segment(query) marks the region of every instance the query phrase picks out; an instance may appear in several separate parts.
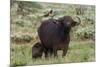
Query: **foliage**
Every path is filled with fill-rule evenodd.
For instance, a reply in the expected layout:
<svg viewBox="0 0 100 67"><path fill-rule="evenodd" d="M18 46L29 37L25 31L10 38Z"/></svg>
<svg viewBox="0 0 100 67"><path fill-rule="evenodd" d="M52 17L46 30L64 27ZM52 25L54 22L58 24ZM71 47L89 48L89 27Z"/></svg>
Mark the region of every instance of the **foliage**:
<svg viewBox="0 0 100 67"><path fill-rule="evenodd" d="M77 29L78 30L72 31L77 33L72 33L72 35L76 34L74 38L83 39L94 39L95 37L95 29L94 27L95 23L94 19L95 21L95 11L94 6L78 5L72 5L68 4L67 6L64 4L55 4L47 3L43 4L45 3L28 2L19 1L15 1L12 3L11 12L11 27L12 31L15 31L12 34L20 32L24 34L23 32L25 32L25 31L34 33L38 31L33 31L33 30L38 28L41 23L39 23L43 20L50 18L50 17L45 18L43 17L42 17L44 13L46 13L51 9L53 9L56 14L54 17L54 18L58 18L65 15L69 15L73 17L75 16L79 16L81 19L81 23L78 27L77 25ZM31 34L30 36L32 37ZM59 8L60 6L60 10ZM21 10L23 11L20 11ZM37 12L34 12L35 11ZM22 13L19 13L20 12Z"/></svg>
<svg viewBox="0 0 100 67"><path fill-rule="evenodd" d="M76 32L76 36L80 39L93 39L94 41L95 37L95 32L94 25L90 26L83 28L77 30Z"/></svg>

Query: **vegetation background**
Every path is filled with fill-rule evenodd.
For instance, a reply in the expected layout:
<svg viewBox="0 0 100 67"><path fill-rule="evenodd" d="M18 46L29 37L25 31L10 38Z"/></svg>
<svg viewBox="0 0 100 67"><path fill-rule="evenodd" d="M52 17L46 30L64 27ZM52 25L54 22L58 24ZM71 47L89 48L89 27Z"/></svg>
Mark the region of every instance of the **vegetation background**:
<svg viewBox="0 0 100 67"><path fill-rule="evenodd" d="M11 17L11 48L10 46L11 54L10 52L11 58L11 66L28 65L45 64L52 64L65 63L88 62L95 61L95 6L93 5L88 5L70 4L52 3L34 2L23 1L19 1L11 0L11 7L10 11ZM47 12L51 10L51 9L54 10L54 18L58 18L67 15L71 16L76 20L78 20L73 17L78 16L81 18L81 24L78 26L74 27L71 31L71 40L68 52L65 58L62 58L61 56L62 52L60 51L58 51L59 56L56 58L51 57L47 59L44 58L44 56L41 58L34 60L36 59L32 59L32 47L38 40L39 42L39 36L38 38L37 30L43 20L51 18L52 17L48 17L44 18L43 15L47 13Z"/></svg>

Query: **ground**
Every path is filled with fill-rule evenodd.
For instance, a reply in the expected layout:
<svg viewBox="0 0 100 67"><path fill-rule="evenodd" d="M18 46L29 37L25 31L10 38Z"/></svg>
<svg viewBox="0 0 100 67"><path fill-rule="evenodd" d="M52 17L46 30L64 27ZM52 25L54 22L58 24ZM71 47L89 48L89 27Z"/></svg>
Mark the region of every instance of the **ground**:
<svg viewBox="0 0 100 67"><path fill-rule="evenodd" d="M66 57L63 58L61 57L62 51L58 51L58 58L54 58L53 56L46 59L45 59L43 55L42 58L36 59L32 59L32 51L31 51L33 44L28 43L26 44L16 44L12 43L11 46L12 46L11 49L11 65L30 65L45 64L51 64L66 63L70 63L74 62L72 63L81 62L94 62L95 60L95 42L90 40L85 40L87 41L71 41L70 44L68 52L66 56Z"/></svg>

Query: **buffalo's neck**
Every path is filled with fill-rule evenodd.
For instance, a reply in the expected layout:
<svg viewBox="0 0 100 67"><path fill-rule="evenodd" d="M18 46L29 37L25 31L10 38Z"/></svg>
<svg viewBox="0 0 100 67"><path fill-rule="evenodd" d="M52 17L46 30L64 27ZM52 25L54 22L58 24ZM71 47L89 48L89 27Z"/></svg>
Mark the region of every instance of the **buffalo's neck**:
<svg viewBox="0 0 100 67"><path fill-rule="evenodd" d="M70 33L71 28L69 27L64 27L64 33L65 35L69 35Z"/></svg>
<svg viewBox="0 0 100 67"><path fill-rule="evenodd" d="M62 26L61 28L60 26L60 31L59 32L61 36L62 41L70 40L70 32L71 28L70 27L66 27Z"/></svg>

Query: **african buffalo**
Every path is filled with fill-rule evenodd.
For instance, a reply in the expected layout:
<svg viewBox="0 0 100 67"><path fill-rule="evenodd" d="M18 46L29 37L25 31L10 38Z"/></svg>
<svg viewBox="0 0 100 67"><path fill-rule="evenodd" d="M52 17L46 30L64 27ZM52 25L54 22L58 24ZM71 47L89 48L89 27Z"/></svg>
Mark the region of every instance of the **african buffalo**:
<svg viewBox="0 0 100 67"><path fill-rule="evenodd" d="M63 52L62 56L64 57L66 55L68 48L70 40L70 32L71 28L79 24L79 23L73 20L71 16L65 16L63 17L62 17L56 20L54 19L50 19L43 21L42 22L42 23L38 29L38 34L43 47L45 48L45 52L44 50L45 54L45 57L47 57L49 52L50 53L52 53L50 54L54 53L54 57L57 57L57 51L59 50L63 50ZM80 20L79 17L78 19Z"/></svg>
<svg viewBox="0 0 100 67"><path fill-rule="evenodd" d="M32 58L38 58L42 57L43 51L43 47L42 49L41 43L38 42L36 43L35 44L32 48Z"/></svg>

